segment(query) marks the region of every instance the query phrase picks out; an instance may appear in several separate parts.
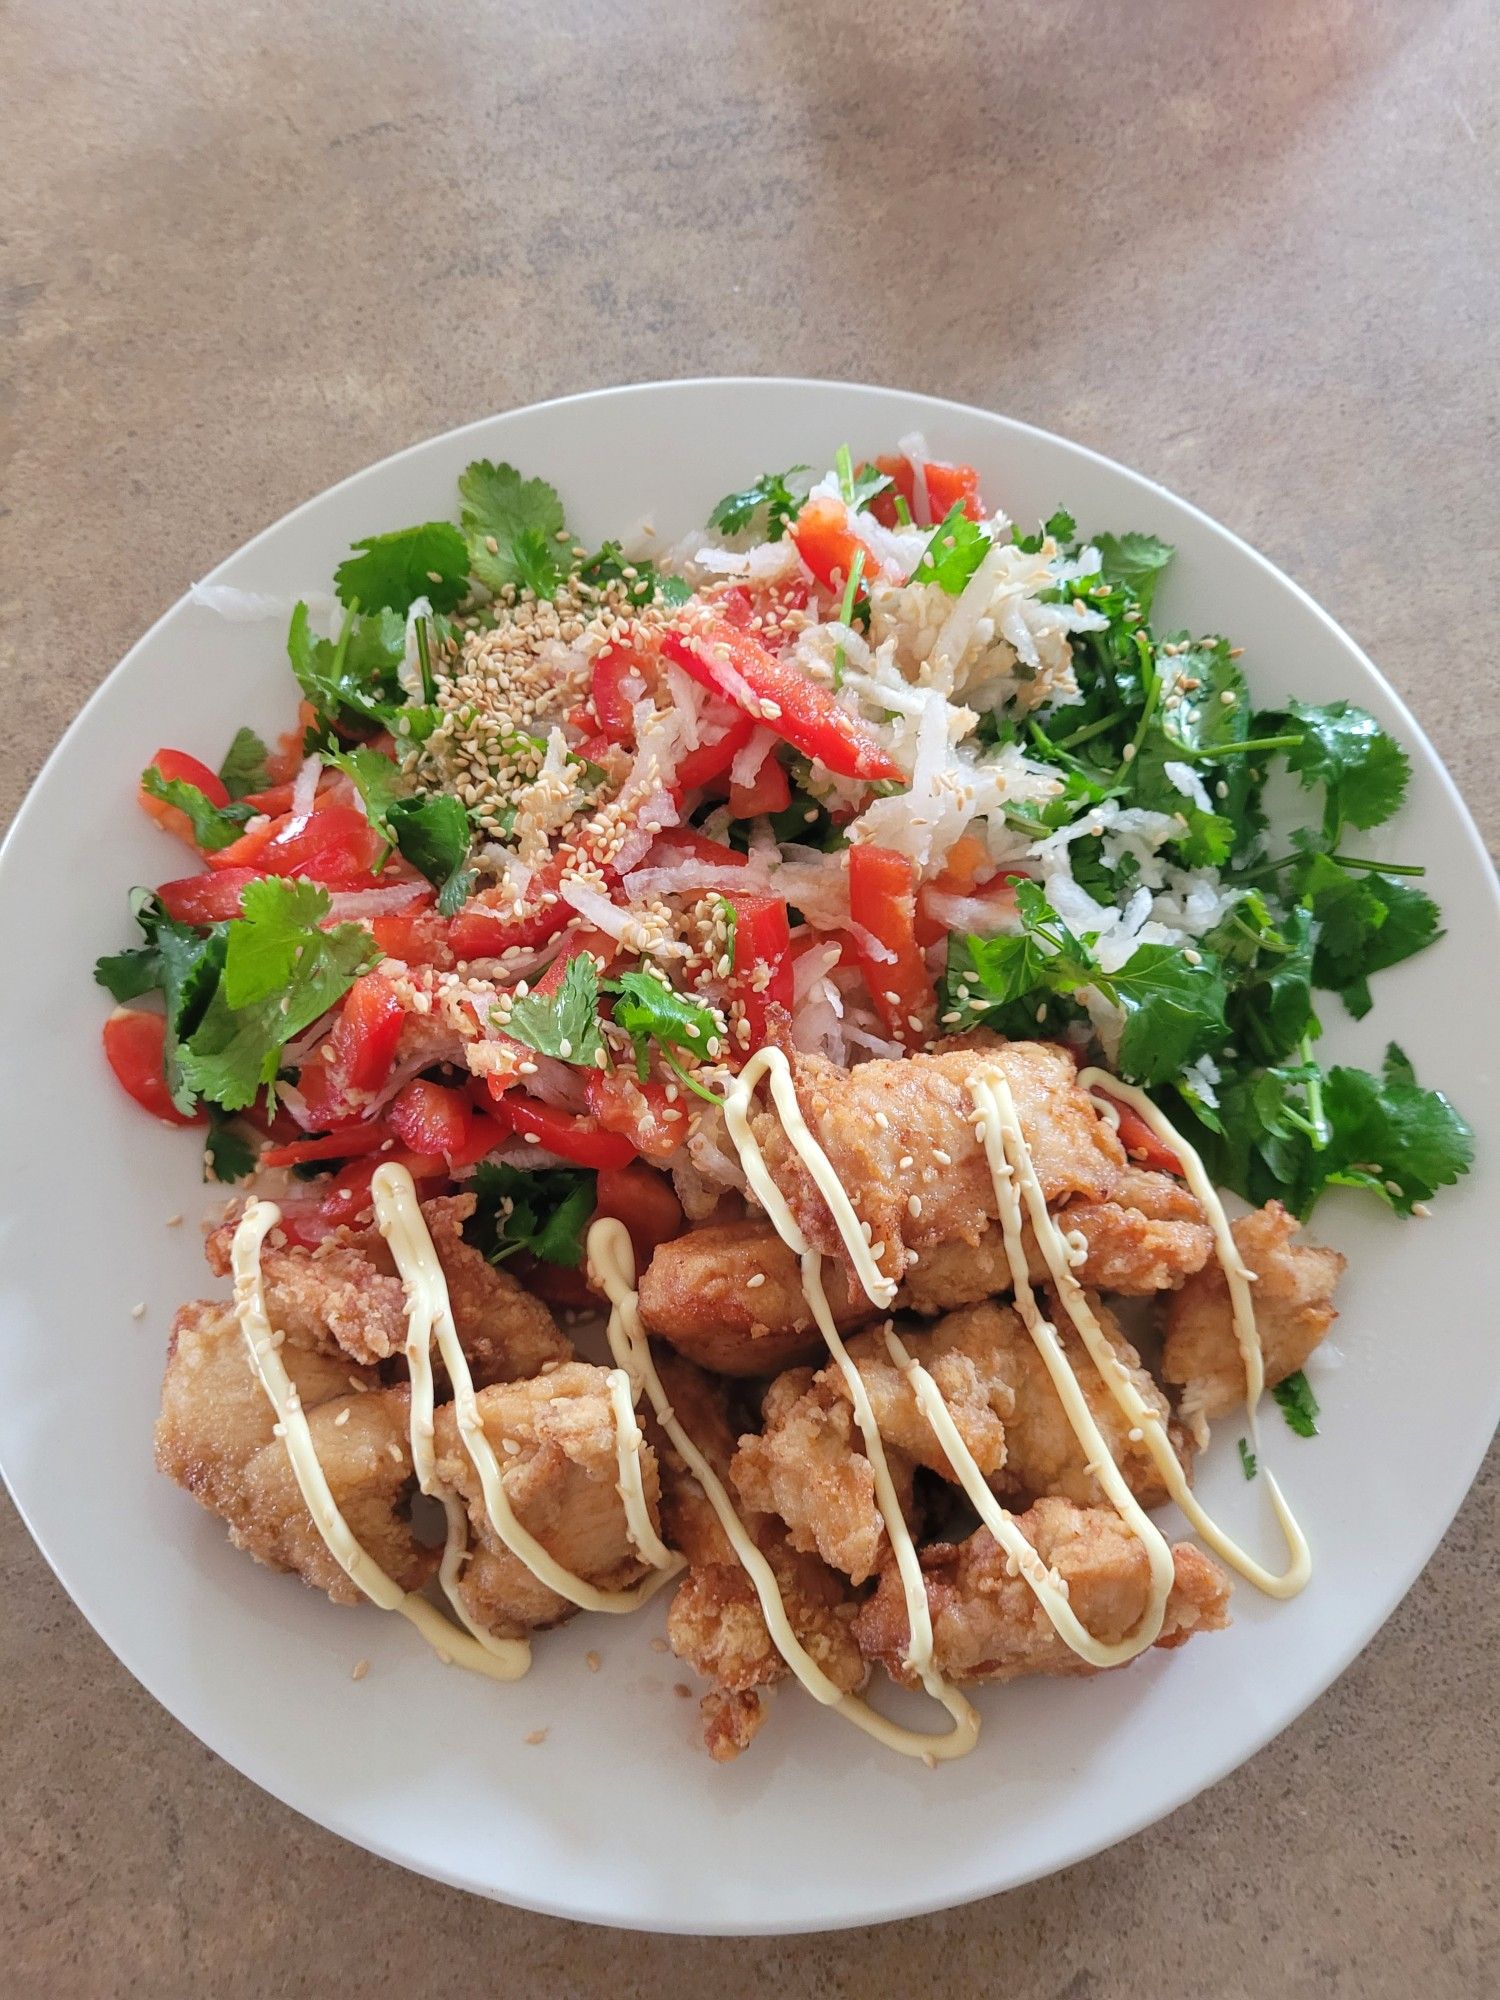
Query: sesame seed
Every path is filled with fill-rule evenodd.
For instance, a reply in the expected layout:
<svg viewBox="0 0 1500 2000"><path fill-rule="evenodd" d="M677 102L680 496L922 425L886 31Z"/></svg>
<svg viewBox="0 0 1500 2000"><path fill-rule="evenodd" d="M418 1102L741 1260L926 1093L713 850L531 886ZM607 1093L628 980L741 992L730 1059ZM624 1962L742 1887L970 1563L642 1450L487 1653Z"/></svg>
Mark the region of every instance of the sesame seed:
<svg viewBox="0 0 1500 2000"><path fill-rule="evenodd" d="M1415 1201L1411 1207L1411 1214L1418 1219L1428 1219L1432 1212L1427 1203L1420 1201Z"/></svg>
<svg viewBox="0 0 1500 2000"><path fill-rule="evenodd" d="M166 1218L165 1226L169 1228L180 1226L184 1219L182 1213L178 1212Z"/></svg>
<svg viewBox="0 0 1500 2000"><path fill-rule="evenodd" d="M884 1111L877 1110L874 1115L874 1122L880 1130L885 1131L889 1129L890 1120Z"/></svg>
<svg viewBox="0 0 1500 2000"><path fill-rule="evenodd" d="M335 1427L343 1427L349 1421L350 1413L350 1409L346 1407L335 1417Z"/></svg>
<svg viewBox="0 0 1500 2000"><path fill-rule="evenodd" d="M910 1154L903 1154L898 1161L898 1169L903 1171L911 1168L914 1163L913 1158Z"/></svg>
<svg viewBox="0 0 1500 2000"><path fill-rule="evenodd" d="M588 1669L591 1673L598 1673L602 1664L602 1659L599 1651L591 1650L585 1655L585 1662Z"/></svg>
<svg viewBox="0 0 1500 2000"><path fill-rule="evenodd" d="M913 1194L908 1198L907 1204L908 1212L913 1219L919 1218L922 1212L922 1204L920 1196Z"/></svg>
<svg viewBox="0 0 1500 2000"><path fill-rule="evenodd" d="M757 1289L765 1284L766 1280L765 1273L757 1272L747 1280L747 1289L752 1290Z"/></svg>
<svg viewBox="0 0 1500 2000"><path fill-rule="evenodd" d="M670 1650L667 1641L658 1636L651 1638L650 1647L652 1651L661 1654L665 1654Z"/></svg>
<svg viewBox="0 0 1500 2000"><path fill-rule="evenodd" d="M529 1732L524 1736L524 1742L529 1746L536 1746L544 1743L549 1733L547 1728L543 1727Z"/></svg>
<svg viewBox="0 0 1500 2000"><path fill-rule="evenodd" d="M1197 966L1202 964L1202 954L1194 948L1188 946L1183 953L1184 960L1190 965Z"/></svg>
<svg viewBox="0 0 1500 2000"><path fill-rule="evenodd" d="M366 1677L370 1670L370 1661L366 1658L360 1658L354 1665L351 1672L351 1679L356 1682L360 1681Z"/></svg>
<svg viewBox="0 0 1500 2000"><path fill-rule="evenodd" d="M144 1301L138 1301L131 1309L131 1315L132 1319L139 1320L143 1318L146 1312L146 1305Z"/></svg>
<svg viewBox="0 0 1500 2000"><path fill-rule="evenodd" d="M951 1156L946 1150L934 1147L933 1158L940 1166L951 1166L952 1162Z"/></svg>
<svg viewBox="0 0 1500 2000"><path fill-rule="evenodd" d="M1127 763L1132 762L1137 754L1135 745L1133 743L1125 745L1122 754L1123 761Z"/></svg>
<svg viewBox="0 0 1500 2000"><path fill-rule="evenodd" d="M526 1144L533 1145L540 1145L540 1138L535 1134L526 1132L523 1136Z"/></svg>

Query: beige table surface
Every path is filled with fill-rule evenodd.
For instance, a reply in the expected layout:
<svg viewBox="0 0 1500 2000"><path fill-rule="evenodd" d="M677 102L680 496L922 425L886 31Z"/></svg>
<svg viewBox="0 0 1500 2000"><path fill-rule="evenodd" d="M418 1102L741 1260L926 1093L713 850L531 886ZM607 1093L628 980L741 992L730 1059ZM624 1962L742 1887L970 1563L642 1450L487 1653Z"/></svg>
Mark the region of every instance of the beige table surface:
<svg viewBox="0 0 1500 2000"><path fill-rule="evenodd" d="M125 0L102 10L14 0L0 25L3 416L4 808L9 811L87 692L188 582L289 506L392 449L491 410L614 381L694 373L814 373L896 383L986 404L1081 439L1173 485L1282 563L1345 623L1410 699L1494 841L1500 722L1496 669L1497 12L1484 0L1140 5L1034 0L895 8L866 1L537 5ZM403 1874L299 1820L204 1751L135 1686L78 1617L9 1510L0 1529L0 1994L421 1994L818 1996L896 1992L1080 2000L1164 1994L1444 1999L1500 1992L1496 1895L1496 1490L1493 1464L1420 1583L1360 1663L1256 1762L1156 1829L1057 1879L952 1915L878 1931L768 1944L632 1939L505 1911Z"/></svg>

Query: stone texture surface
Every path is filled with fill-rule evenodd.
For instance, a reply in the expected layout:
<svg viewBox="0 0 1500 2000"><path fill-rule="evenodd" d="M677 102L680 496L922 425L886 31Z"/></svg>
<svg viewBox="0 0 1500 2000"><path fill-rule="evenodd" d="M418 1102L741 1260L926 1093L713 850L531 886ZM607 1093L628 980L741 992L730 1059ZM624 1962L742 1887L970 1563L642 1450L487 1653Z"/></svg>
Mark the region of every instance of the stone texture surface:
<svg viewBox="0 0 1500 2000"><path fill-rule="evenodd" d="M491 409L612 381L701 372L815 372L900 383L991 405L1087 441L1181 490L1283 563L1363 642L1413 704L1494 839L1500 737L1493 647L1500 30L1488 0L1117 0L879 8L870 0L430 5L387 0L149 1L89 11L14 0L0 23L7 166L0 194L0 416L7 456L0 525L6 725L0 809L11 810L67 719L135 635L224 552L305 496L396 447ZM1365 1657L1275 1746L1170 1822L1063 1876L986 1905L885 1931L749 1946L608 1936L492 1907L399 1873L301 1822L218 1763L154 1706L82 1624L9 1511L0 1527L1 1994L399 1995L495 1988L525 1998L707 1989L728 1999L899 1991L1088 2000L1140 1995L1470 1997L1497 1991L1495 1467L1421 1581Z"/></svg>

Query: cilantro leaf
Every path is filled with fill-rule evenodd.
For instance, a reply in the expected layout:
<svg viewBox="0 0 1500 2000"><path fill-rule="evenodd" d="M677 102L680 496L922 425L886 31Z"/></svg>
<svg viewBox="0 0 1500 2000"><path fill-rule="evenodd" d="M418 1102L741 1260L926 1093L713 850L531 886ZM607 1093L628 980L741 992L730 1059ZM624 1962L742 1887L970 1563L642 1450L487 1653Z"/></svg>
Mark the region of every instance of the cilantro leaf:
<svg viewBox="0 0 1500 2000"><path fill-rule="evenodd" d="M242 726L236 733L221 765L218 775L232 801L239 801L248 794L266 789L269 783L269 775L266 765L268 754L267 746L254 730Z"/></svg>
<svg viewBox="0 0 1500 2000"><path fill-rule="evenodd" d="M154 763L141 774L141 788L147 795L181 811L190 823L195 844L205 853L217 851L233 843L243 833L246 823L255 815L252 807L242 803L234 803L222 808L215 805L199 787L186 780L165 778Z"/></svg>
<svg viewBox="0 0 1500 2000"><path fill-rule="evenodd" d="M866 462L854 468L847 446L840 446L837 463L841 496L852 511L868 511L873 500L893 487L893 478L874 465Z"/></svg>
<svg viewBox="0 0 1500 2000"><path fill-rule="evenodd" d="M1168 1081L1198 1057L1220 1046L1225 1034L1226 988L1220 971L1209 955L1200 951L1198 964L1190 961L1178 947L1161 944L1140 944L1118 971L1093 983L1128 1011L1117 1058L1123 1075L1147 1086Z"/></svg>
<svg viewBox="0 0 1500 2000"><path fill-rule="evenodd" d="M461 522L468 541L469 564L475 577L496 595L508 587L530 590L539 600L552 598L572 565L562 503L555 489L541 479L526 479L510 464L479 460L470 464L459 478Z"/></svg>
<svg viewBox="0 0 1500 2000"><path fill-rule="evenodd" d="M1300 1437L1308 1438L1319 1434L1316 1419L1321 1411L1304 1372L1299 1370L1273 1387L1272 1394L1291 1430Z"/></svg>
<svg viewBox="0 0 1500 2000"><path fill-rule="evenodd" d="M1313 971L1317 985L1337 991L1352 1014L1361 1019L1371 1008L1369 977L1420 952L1443 935L1439 906L1423 891L1400 879L1372 871L1353 874L1327 855L1313 853L1299 871L1295 886L1320 926Z"/></svg>
<svg viewBox="0 0 1500 2000"><path fill-rule="evenodd" d="M1132 531L1120 536L1107 533L1093 538L1101 559L1100 572L1106 582L1124 586L1133 596L1144 618L1149 620L1155 591L1161 575L1175 554L1174 546L1148 534Z"/></svg>
<svg viewBox="0 0 1500 2000"><path fill-rule="evenodd" d="M1021 551L1034 554L1040 552L1046 539L1051 538L1062 547L1073 543L1077 535L1076 521L1066 509L1059 508L1032 534L1013 534L1013 543Z"/></svg>
<svg viewBox="0 0 1500 2000"><path fill-rule="evenodd" d="M591 1171L562 1168L526 1170L496 1160L479 1163L470 1185L476 1197L476 1213L464 1232L492 1263L499 1264L519 1250L545 1261L576 1269L583 1261L585 1228L596 1203L596 1175Z"/></svg>
<svg viewBox="0 0 1500 2000"><path fill-rule="evenodd" d="M131 909L147 941L142 946L97 960L94 976L120 1002L153 991L162 992L167 1029L164 1047L164 1070L173 1100L184 1113L192 1109L194 1095L184 1082L180 1064L180 1043L196 1029L219 983L225 958L225 925L217 925L205 931L168 920L153 892L137 889L131 895Z"/></svg>
<svg viewBox="0 0 1500 2000"><path fill-rule="evenodd" d="M655 1042L665 1050L684 1052L700 1059L716 1057L722 1045L723 1027L711 1009L678 993L652 971L633 970L607 983L607 991L614 995L613 1019L632 1038L638 1073L644 1081L648 1070L650 1045Z"/></svg>
<svg viewBox="0 0 1500 2000"><path fill-rule="evenodd" d="M1230 986L1226 1017L1233 1040L1259 1061L1273 1064L1295 1050L1304 1037L1319 1032L1312 1004L1315 926L1311 913L1300 905L1276 920L1259 891L1249 890L1202 942L1216 957Z"/></svg>
<svg viewBox="0 0 1500 2000"><path fill-rule="evenodd" d="M161 965L159 955L154 945L148 944L97 958L93 975L96 982L107 990L117 1003L123 1003L147 993L159 990L161 985Z"/></svg>
<svg viewBox="0 0 1500 2000"><path fill-rule="evenodd" d="M910 579L913 584L937 582L949 595L959 596L993 546L991 536L984 526L968 518L961 502L955 504L935 530Z"/></svg>
<svg viewBox="0 0 1500 2000"><path fill-rule="evenodd" d="M503 1023L504 1033L538 1052L584 1068L593 1068L604 1045L598 1014L599 991L596 964L590 953L582 952L568 961L561 983L555 992L547 994L533 992L512 1002L508 1018Z"/></svg>
<svg viewBox="0 0 1500 2000"><path fill-rule="evenodd" d="M433 521L410 528L364 538L353 543L354 554L344 560L335 573L335 590L345 606L362 606L366 611L389 610L404 618L413 602L426 597L435 612L446 613L456 608L468 593L469 555L464 536L448 521Z"/></svg>
<svg viewBox="0 0 1500 2000"><path fill-rule="evenodd" d="M1342 699L1320 707L1293 701L1283 710L1256 717L1256 731L1288 729L1301 733L1302 743L1286 753L1287 763L1307 787L1322 784L1325 792L1325 832L1331 844L1343 823L1367 830L1394 815L1404 799L1411 770L1406 752L1366 711Z"/></svg>
<svg viewBox="0 0 1500 2000"><path fill-rule="evenodd" d="M748 529L757 516L764 512L766 539L772 542L782 539L805 500L810 483L803 477L811 469L805 465L797 465L780 474L766 474L748 488L725 496L709 514L708 526L727 535L736 535Z"/></svg>
<svg viewBox="0 0 1500 2000"><path fill-rule="evenodd" d="M613 582L623 583L628 601L639 608L658 600L671 607L681 606L691 598L692 588L683 578L662 573L653 563L643 558L627 558L619 541L607 541L579 570L580 582L597 590Z"/></svg>
<svg viewBox="0 0 1500 2000"><path fill-rule="evenodd" d="M1254 1479L1257 1475L1258 1465L1256 1454L1250 1449L1247 1438L1241 1437L1238 1441L1238 1449L1244 1475L1247 1481Z"/></svg>
<svg viewBox="0 0 1500 2000"><path fill-rule="evenodd" d="M177 1057L183 1094L199 1096L232 1111L248 1106L262 1087L275 1080L281 1049L326 1012L379 956L367 931L355 923L321 929L330 907L328 892L313 882L268 877L247 886L242 900L243 916L210 932L209 945L217 949L222 973L207 990L212 963L199 957L186 963L178 974L178 1031L183 1038ZM201 1004L198 1020L189 1028L184 1009ZM159 928L159 949L171 935L167 926ZM167 983L169 1021L173 1014L173 987ZM201 951L205 942L191 933Z"/></svg>
<svg viewBox="0 0 1500 2000"><path fill-rule="evenodd" d="M241 1122L212 1115L204 1147L205 1178L211 1177L222 1185L245 1179L254 1169L258 1155Z"/></svg>
<svg viewBox="0 0 1500 2000"><path fill-rule="evenodd" d="M1379 1078L1359 1069L1337 1066L1329 1070L1323 1092L1324 1113L1332 1133L1322 1161L1328 1183L1364 1187L1383 1195L1400 1214L1410 1215L1414 1201L1425 1201L1466 1173L1474 1157L1473 1131L1442 1093L1421 1088L1403 1051L1391 1043Z"/></svg>
<svg viewBox="0 0 1500 2000"><path fill-rule="evenodd" d="M312 633L306 604L299 602L293 612L286 645L297 683L316 710L331 725L347 718L393 724L406 702L406 694L398 675L405 658L405 624L403 618L389 608L365 617L347 611L337 640L320 639Z"/></svg>

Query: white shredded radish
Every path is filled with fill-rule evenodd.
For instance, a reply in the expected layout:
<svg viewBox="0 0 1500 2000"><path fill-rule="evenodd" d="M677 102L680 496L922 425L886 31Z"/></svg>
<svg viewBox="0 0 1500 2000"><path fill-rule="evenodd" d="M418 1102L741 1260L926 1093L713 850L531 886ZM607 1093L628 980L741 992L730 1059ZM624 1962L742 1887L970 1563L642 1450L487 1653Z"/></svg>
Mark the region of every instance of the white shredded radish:
<svg viewBox="0 0 1500 2000"><path fill-rule="evenodd" d="M624 877L620 886L631 905L663 896L693 893L728 893L736 889L764 894L772 890L766 872L750 862L741 867L704 861L686 860L669 866L639 868Z"/></svg>
<svg viewBox="0 0 1500 2000"><path fill-rule="evenodd" d="M896 963L898 954L866 928L851 919L848 927L851 935L867 957L878 963Z"/></svg>
<svg viewBox="0 0 1500 2000"><path fill-rule="evenodd" d="M293 785L290 809L294 817L307 817L311 812L323 766L321 757L315 753L304 758Z"/></svg>
<svg viewBox="0 0 1500 2000"><path fill-rule="evenodd" d="M231 623L251 623L274 619L280 621L288 620L296 600L283 595L244 590L228 584L199 581L190 585L187 595L188 601ZM307 592L302 597L312 614L321 616L331 608L334 600L325 592Z"/></svg>
<svg viewBox="0 0 1500 2000"><path fill-rule="evenodd" d="M324 927L337 922L357 921L398 913L431 892L426 881L408 881L369 890L330 892L330 908L323 921Z"/></svg>
<svg viewBox="0 0 1500 2000"><path fill-rule="evenodd" d="M925 893L924 907L932 917L949 931L980 935L991 935L1005 929L1007 916L1013 913L1013 903L993 897L969 897L937 891L929 887Z"/></svg>
<svg viewBox="0 0 1500 2000"><path fill-rule="evenodd" d="M1215 808L1201 777L1190 763L1180 760L1166 760L1162 766L1163 775L1182 795L1188 798L1202 811L1210 814Z"/></svg>
<svg viewBox="0 0 1500 2000"><path fill-rule="evenodd" d="M643 861L661 830L678 824L679 814L676 800L666 791L657 791L641 802L636 811L635 822L623 837L613 865L621 873L627 872Z"/></svg>
<svg viewBox="0 0 1500 2000"><path fill-rule="evenodd" d="M907 1053L902 1045L872 1031L862 1028L846 1018L842 1028L844 1039L850 1046L862 1049L870 1056L882 1059L899 1059Z"/></svg>
<svg viewBox="0 0 1500 2000"><path fill-rule="evenodd" d="M802 952L795 961L793 970L794 992L794 1006L800 1005L814 989L824 983L827 975L840 961L841 951L837 941L814 946ZM805 936L807 932L801 931L798 936Z"/></svg>
<svg viewBox="0 0 1500 2000"><path fill-rule="evenodd" d="M730 766L730 780L737 785L746 786L752 783L767 755L771 752L777 739L769 729L762 726L755 729Z"/></svg>
<svg viewBox="0 0 1500 2000"><path fill-rule="evenodd" d="M609 898L571 878L564 878L559 884L559 893L562 899L597 928L617 940L623 937L631 922L629 913L611 902Z"/></svg>
<svg viewBox="0 0 1500 2000"><path fill-rule="evenodd" d="M913 476L913 516L920 526L934 526L926 472L929 452L925 438L920 432L914 431L898 439L898 449L911 465Z"/></svg>
<svg viewBox="0 0 1500 2000"><path fill-rule="evenodd" d="M398 679L409 700L421 703L424 693L418 632L419 625L433 614L429 598L424 595L414 600L407 610L405 627L403 660L398 671Z"/></svg>

